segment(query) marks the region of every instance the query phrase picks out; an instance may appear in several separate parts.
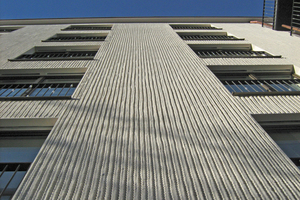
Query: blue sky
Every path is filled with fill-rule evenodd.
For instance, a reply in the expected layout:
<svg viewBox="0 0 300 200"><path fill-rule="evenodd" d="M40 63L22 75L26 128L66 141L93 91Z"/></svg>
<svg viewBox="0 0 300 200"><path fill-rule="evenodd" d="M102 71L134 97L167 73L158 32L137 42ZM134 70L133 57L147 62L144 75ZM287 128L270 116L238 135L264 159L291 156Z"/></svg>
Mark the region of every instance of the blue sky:
<svg viewBox="0 0 300 200"><path fill-rule="evenodd" d="M262 12L263 0L146 0L67 0L0 0L0 19L21 19L44 18L65 18L88 17L136 17L159 16L261 16Z"/></svg>

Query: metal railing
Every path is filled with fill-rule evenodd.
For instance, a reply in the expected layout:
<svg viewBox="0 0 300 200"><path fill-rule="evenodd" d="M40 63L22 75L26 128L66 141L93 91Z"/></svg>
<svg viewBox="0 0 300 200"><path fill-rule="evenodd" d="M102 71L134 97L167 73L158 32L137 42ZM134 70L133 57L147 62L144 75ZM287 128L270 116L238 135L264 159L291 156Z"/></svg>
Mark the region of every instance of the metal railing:
<svg viewBox="0 0 300 200"><path fill-rule="evenodd" d="M228 81L230 80L222 81L222 82L229 91L234 95L240 96L255 95L291 95L300 94L300 81L296 79L292 79L288 80L234 80Z"/></svg>
<svg viewBox="0 0 300 200"><path fill-rule="evenodd" d="M251 51L232 50L194 50L197 55L202 58L222 58L226 57L231 58L279 58L282 56L274 56L266 52L262 51L255 51L249 50Z"/></svg>
<svg viewBox="0 0 300 200"><path fill-rule="evenodd" d="M60 36L56 37L53 37L46 40L44 41L47 42L65 42L82 41L104 41L106 37L104 36Z"/></svg>
<svg viewBox="0 0 300 200"><path fill-rule="evenodd" d="M181 25L172 25L170 26L174 29L203 29L207 30L214 29L219 29L219 28L208 26L199 26L201 25L197 26Z"/></svg>
<svg viewBox="0 0 300 200"><path fill-rule="evenodd" d="M93 59L97 52L98 51L86 51L78 52L72 51L70 52L36 52L32 54L23 54L20 56L14 59L9 60L12 61L25 61L44 60L63 60L82 59Z"/></svg>
<svg viewBox="0 0 300 200"><path fill-rule="evenodd" d="M9 199L12 197L19 185L22 180L23 177L29 168L31 164L32 163L0 163L0 168L1 172L0 177L1 186L0 191L0 198L4 197ZM26 172L22 174L20 179L20 175L17 174L20 172ZM11 186L13 181L14 186L11 188L10 189L10 184Z"/></svg>
<svg viewBox="0 0 300 200"><path fill-rule="evenodd" d="M4 27L0 27L0 32L4 32L2 33L7 32L12 32L18 29L18 28Z"/></svg>
<svg viewBox="0 0 300 200"><path fill-rule="evenodd" d="M0 85L0 99L19 99L40 98L44 98L46 97L47 99L52 98L70 98L76 89L77 83L71 84L73 83L55 83L53 84L10 84Z"/></svg>
<svg viewBox="0 0 300 200"><path fill-rule="evenodd" d="M264 0L263 4L263 8L262 23L262 28L265 24L272 24L272 29L274 29L275 21L276 15L275 17L276 5L276 0Z"/></svg>
<svg viewBox="0 0 300 200"><path fill-rule="evenodd" d="M290 35L292 35L294 31L294 29L298 29L299 31L300 27L300 0L293 0L292 14L291 17L291 24Z"/></svg>
<svg viewBox="0 0 300 200"><path fill-rule="evenodd" d="M221 35L180 35L180 37L184 40L243 40L245 39L240 39L233 36Z"/></svg>
<svg viewBox="0 0 300 200"><path fill-rule="evenodd" d="M111 30L111 27L97 26L72 26L68 27L64 29L61 30Z"/></svg>

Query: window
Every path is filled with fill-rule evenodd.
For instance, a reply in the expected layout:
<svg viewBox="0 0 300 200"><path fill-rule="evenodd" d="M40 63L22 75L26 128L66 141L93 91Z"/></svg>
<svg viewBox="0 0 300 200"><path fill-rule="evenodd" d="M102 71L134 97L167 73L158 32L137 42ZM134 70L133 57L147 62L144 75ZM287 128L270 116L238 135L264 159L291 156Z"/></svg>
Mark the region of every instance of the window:
<svg viewBox="0 0 300 200"><path fill-rule="evenodd" d="M113 25L72 25L64 29L61 30L64 31L68 31L79 30L77 31L86 30L111 30L112 26Z"/></svg>
<svg viewBox="0 0 300 200"><path fill-rule="evenodd" d="M170 24L170 26L174 29L196 29L211 30L209 29L221 30L221 28L219 28L212 26L209 24Z"/></svg>
<svg viewBox="0 0 300 200"><path fill-rule="evenodd" d="M300 95L300 77L294 73L294 69L292 65L253 65L255 66L247 65L243 66L208 66L213 73L217 76L224 85L233 95L238 96L268 95Z"/></svg>
<svg viewBox="0 0 300 200"><path fill-rule="evenodd" d="M43 41L44 42L72 42L89 41L104 41L107 35L108 34L57 34L48 39Z"/></svg>
<svg viewBox="0 0 300 200"><path fill-rule="evenodd" d="M0 70L0 100L31 100L54 99L70 99L80 81L86 69L79 68L77 69L56 69L24 70Z"/></svg>
<svg viewBox="0 0 300 200"><path fill-rule="evenodd" d="M199 44L191 44L189 45L200 58L226 58L224 57L231 58L281 58L281 56L275 56L271 54L256 47L255 49L253 48L251 44Z"/></svg>
<svg viewBox="0 0 300 200"><path fill-rule="evenodd" d="M0 168L1 172L0 181L0 199L11 199L36 156L56 121L57 120L52 118L50 119L0 119Z"/></svg>
<svg viewBox="0 0 300 200"><path fill-rule="evenodd" d="M300 114L258 114L253 116L256 120L269 135L283 151L292 161L300 170Z"/></svg>
<svg viewBox="0 0 300 200"><path fill-rule="evenodd" d="M23 54L13 59L9 59L9 61L33 61L54 60L92 60L96 54L98 49L99 49L99 46L89 45L91 46L45 46L35 47L31 49Z"/></svg>
<svg viewBox="0 0 300 200"><path fill-rule="evenodd" d="M238 38L232 35L228 35L226 32L177 32L178 35L184 40L245 40L242 38Z"/></svg>
<svg viewBox="0 0 300 200"><path fill-rule="evenodd" d="M0 27L0 33L12 32L21 28L22 27Z"/></svg>

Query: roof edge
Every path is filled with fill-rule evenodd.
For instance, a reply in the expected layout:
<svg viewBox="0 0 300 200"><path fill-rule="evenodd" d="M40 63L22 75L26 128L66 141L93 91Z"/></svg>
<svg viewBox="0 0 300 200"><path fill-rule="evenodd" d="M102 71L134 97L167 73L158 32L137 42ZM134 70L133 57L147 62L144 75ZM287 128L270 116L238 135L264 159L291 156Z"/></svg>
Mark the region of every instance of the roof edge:
<svg viewBox="0 0 300 200"><path fill-rule="evenodd" d="M0 20L0 25L36 25L57 24L71 24L94 23L248 23L251 21L257 21L261 20L261 17L104 17L102 18L61 18L39 19L14 19Z"/></svg>

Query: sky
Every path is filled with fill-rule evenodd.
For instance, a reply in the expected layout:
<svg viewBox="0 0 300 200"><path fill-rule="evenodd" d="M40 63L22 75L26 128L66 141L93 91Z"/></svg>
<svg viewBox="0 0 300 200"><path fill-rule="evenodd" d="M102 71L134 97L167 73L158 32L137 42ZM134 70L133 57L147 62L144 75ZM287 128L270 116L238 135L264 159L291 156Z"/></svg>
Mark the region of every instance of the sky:
<svg viewBox="0 0 300 200"><path fill-rule="evenodd" d="M0 0L0 19L25 19L48 18L68 18L91 17L142 17L165 16L261 16L262 14L263 0Z"/></svg>

